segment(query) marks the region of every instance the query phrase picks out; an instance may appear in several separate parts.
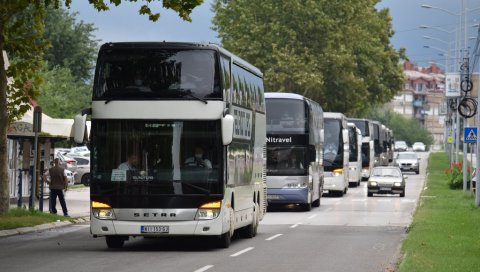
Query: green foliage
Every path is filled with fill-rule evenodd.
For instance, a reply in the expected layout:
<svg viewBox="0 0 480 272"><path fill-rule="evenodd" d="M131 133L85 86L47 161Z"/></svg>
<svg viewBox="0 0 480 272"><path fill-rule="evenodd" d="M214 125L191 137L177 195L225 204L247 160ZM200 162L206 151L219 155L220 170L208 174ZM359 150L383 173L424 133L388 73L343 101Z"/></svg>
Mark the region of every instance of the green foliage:
<svg viewBox="0 0 480 272"><path fill-rule="evenodd" d="M463 162L459 162L457 163L456 163L450 167L446 168L444 172L447 178L447 183L450 189L462 189L463 187ZM467 182L468 184L471 179L471 170L470 165L467 165Z"/></svg>
<svg viewBox="0 0 480 272"><path fill-rule="evenodd" d="M377 120L389 128L393 130L393 133L395 140L401 140L406 141L408 145L412 145L415 142L423 142L426 146L430 146L433 142L433 137L430 132L426 129L416 120L407 118L402 115L398 113L393 112L389 110L385 111L375 110L370 112L367 118L374 120Z"/></svg>
<svg viewBox="0 0 480 272"><path fill-rule="evenodd" d="M44 112L48 115L54 118L72 118L82 110L82 109L90 107L91 101L91 94L92 86L74 77L68 68L60 67L55 67L52 69L44 69L41 71L41 75L44 80L43 84L41 86L41 94L38 98L39 105L41 105Z"/></svg>
<svg viewBox="0 0 480 272"><path fill-rule="evenodd" d="M216 0L213 5L215 15L213 22L224 47L244 58L262 70L264 75L266 89L270 91L295 92L310 97L321 104L325 111L339 111L351 116L364 115L370 107L390 101L403 84L403 73L399 64L399 53L390 45L389 40L393 33L391 29L391 20L388 10L376 10L375 5L378 1L374 0L303 0L299 1L281 0L252 1L246 0L226 1Z"/></svg>
<svg viewBox="0 0 480 272"><path fill-rule="evenodd" d="M6 215L0 215L0 230L11 229L23 227L29 227L41 224L52 222L56 222L57 220L68 221L65 217L57 215L46 213L41 212L37 210L30 210L23 208L15 208L10 210Z"/></svg>
<svg viewBox="0 0 480 272"><path fill-rule="evenodd" d="M56 9L52 7L48 7L45 19L45 29L44 38L50 42L50 47L45 51L44 59L48 64L49 69L56 67L64 67L69 69L76 79L80 79L86 81L90 80L98 47L98 43L94 38L93 32L96 30L93 24L87 24L82 21L78 22L75 18L77 14L71 14L62 8Z"/></svg>
<svg viewBox="0 0 480 272"><path fill-rule="evenodd" d="M478 230L480 229L480 209L473 207L474 198L457 190L450 190L446 185L446 177L443 170L448 163L447 155L443 152L430 154L428 169L428 173L426 186L423 192L407 236L402 245L402 260L397 270L401 272L416 271L434 272L469 271L477 271L480 266L480 247Z"/></svg>

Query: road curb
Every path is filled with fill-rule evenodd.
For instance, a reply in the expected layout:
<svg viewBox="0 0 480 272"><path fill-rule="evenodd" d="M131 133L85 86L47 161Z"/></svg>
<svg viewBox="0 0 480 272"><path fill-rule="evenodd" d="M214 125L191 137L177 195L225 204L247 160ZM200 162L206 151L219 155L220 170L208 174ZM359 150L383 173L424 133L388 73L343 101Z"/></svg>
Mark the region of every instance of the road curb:
<svg viewBox="0 0 480 272"><path fill-rule="evenodd" d="M0 238L31 233L38 232L42 232L48 230L70 226L76 224L88 222L90 221L90 216L85 216L87 217L82 217L74 218L70 220L66 221L60 221L43 224L30 227L25 227L13 229L4 230L0 230Z"/></svg>

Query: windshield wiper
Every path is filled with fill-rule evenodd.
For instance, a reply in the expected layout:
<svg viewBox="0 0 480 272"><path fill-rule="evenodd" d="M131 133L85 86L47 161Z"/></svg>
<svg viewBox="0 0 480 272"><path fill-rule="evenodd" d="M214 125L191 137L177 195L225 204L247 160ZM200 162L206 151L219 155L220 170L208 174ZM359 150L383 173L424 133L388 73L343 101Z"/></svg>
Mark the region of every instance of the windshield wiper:
<svg viewBox="0 0 480 272"><path fill-rule="evenodd" d="M207 195L210 195L210 190L208 190L204 188L198 186L185 182L178 181L178 182L191 188L193 188L203 192Z"/></svg>
<svg viewBox="0 0 480 272"><path fill-rule="evenodd" d="M330 163L331 164L333 164L330 166L341 166L339 163L334 160L329 160L324 158L323 160Z"/></svg>
<svg viewBox="0 0 480 272"><path fill-rule="evenodd" d="M190 97L195 98L195 99L200 101L206 104L208 104L208 101L193 94L191 90L189 89L184 89L178 88L180 89L172 89L178 91L177 94L181 95L181 97L189 96ZM171 89L170 89L168 90L173 90Z"/></svg>

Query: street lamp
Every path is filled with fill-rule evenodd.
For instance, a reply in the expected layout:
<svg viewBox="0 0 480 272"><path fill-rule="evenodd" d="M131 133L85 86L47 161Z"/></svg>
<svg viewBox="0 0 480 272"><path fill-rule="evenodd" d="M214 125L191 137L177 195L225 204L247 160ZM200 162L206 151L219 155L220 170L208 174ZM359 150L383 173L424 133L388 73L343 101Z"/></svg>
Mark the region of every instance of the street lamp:
<svg viewBox="0 0 480 272"><path fill-rule="evenodd" d="M422 4L421 6L422 8L433 9L437 9L445 12L455 16L460 16L460 14L459 13L455 13L445 9L438 7L425 4Z"/></svg>

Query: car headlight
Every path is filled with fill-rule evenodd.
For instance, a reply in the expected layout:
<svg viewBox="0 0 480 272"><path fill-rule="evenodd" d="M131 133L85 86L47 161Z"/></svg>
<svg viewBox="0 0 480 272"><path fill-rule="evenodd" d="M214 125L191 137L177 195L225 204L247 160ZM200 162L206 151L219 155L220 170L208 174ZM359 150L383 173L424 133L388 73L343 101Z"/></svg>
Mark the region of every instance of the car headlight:
<svg viewBox="0 0 480 272"><path fill-rule="evenodd" d="M334 177L341 176L339 175L343 174L343 169L341 168L337 169L336 169L332 172L332 176Z"/></svg>
<svg viewBox="0 0 480 272"><path fill-rule="evenodd" d="M113 210L109 204L101 203L103 202L92 201L91 203L92 213L95 218L103 220L115 220L116 218Z"/></svg>
<svg viewBox="0 0 480 272"><path fill-rule="evenodd" d="M394 186L399 187L401 186L401 182L396 182L395 181Z"/></svg>
<svg viewBox="0 0 480 272"><path fill-rule="evenodd" d="M363 168L362 171L364 173L368 173L369 172L369 168L367 167L365 168Z"/></svg>
<svg viewBox="0 0 480 272"><path fill-rule="evenodd" d="M196 220L209 220L217 218L219 216L221 208L221 201L216 201L212 202L206 203L200 206L195 217Z"/></svg>
<svg viewBox="0 0 480 272"><path fill-rule="evenodd" d="M373 181L370 181L370 186L377 186L377 182Z"/></svg>

